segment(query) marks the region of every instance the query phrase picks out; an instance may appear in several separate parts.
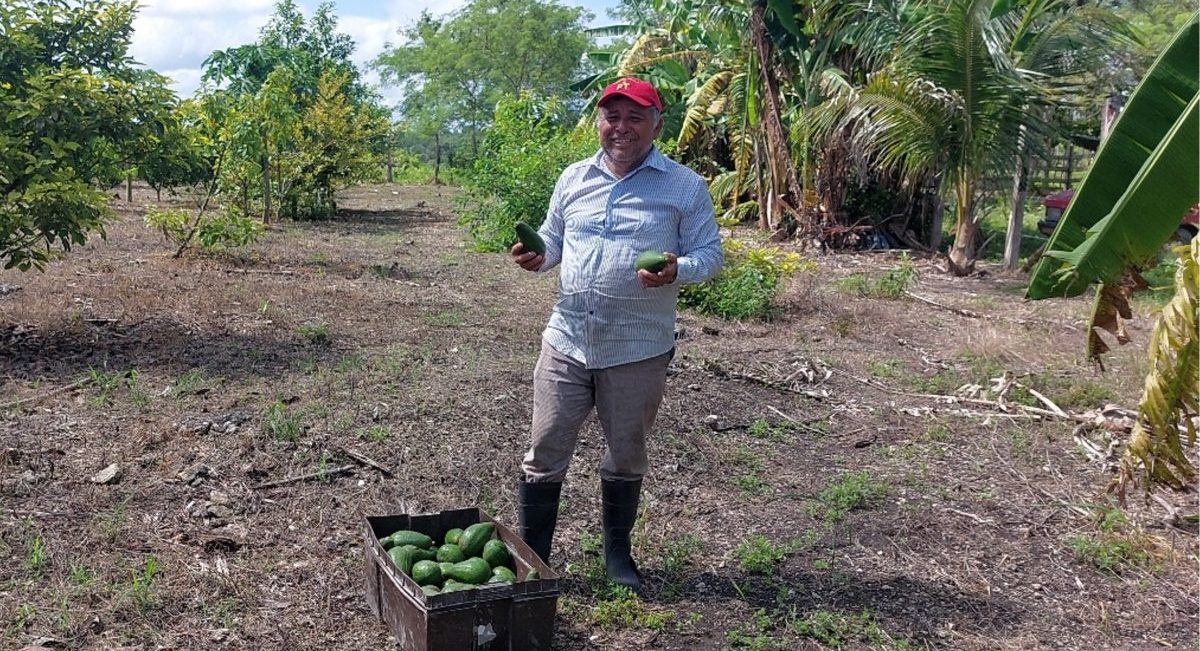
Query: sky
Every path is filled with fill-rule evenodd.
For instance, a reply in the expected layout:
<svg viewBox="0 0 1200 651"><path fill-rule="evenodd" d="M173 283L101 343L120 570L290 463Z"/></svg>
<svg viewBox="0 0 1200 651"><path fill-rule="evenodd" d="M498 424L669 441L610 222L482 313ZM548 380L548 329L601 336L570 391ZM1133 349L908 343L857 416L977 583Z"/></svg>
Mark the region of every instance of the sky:
<svg viewBox="0 0 1200 651"><path fill-rule="evenodd" d="M202 63L212 51L253 43L272 12L274 0L144 0L135 19L131 55L137 61L171 78L173 89L182 97L190 96L199 84ZM399 30L412 25L424 9L436 16L448 14L467 4L467 0L340 0L334 2L339 32L349 35L356 43L354 59L370 83L376 84L379 77L365 65L383 51L386 45L400 43ZM604 10L616 5L618 0L559 0L559 4L584 7L594 15L592 26L611 24ZM297 0L296 4L308 18L320 0ZM386 101L396 101L395 91L380 90Z"/></svg>

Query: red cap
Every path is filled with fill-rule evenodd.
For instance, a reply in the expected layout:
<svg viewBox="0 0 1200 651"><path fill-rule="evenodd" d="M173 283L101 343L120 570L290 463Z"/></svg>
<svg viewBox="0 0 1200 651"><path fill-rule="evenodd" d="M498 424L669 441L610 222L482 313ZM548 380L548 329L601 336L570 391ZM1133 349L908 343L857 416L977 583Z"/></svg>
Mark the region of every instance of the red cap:
<svg viewBox="0 0 1200 651"><path fill-rule="evenodd" d="M596 104L601 107L606 101L615 96L624 96L644 107L652 106L661 112L663 107L659 94L651 83L634 77L626 77L606 86Z"/></svg>

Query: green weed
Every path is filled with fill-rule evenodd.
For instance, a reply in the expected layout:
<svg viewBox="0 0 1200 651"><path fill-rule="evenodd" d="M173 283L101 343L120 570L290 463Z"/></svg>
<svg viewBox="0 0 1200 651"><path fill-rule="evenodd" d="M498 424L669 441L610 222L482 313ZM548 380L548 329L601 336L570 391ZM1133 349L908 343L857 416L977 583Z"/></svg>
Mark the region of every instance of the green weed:
<svg viewBox="0 0 1200 651"><path fill-rule="evenodd" d="M386 441L392 436L391 429L384 425L374 425L364 429L360 429L357 434L358 437L369 442L373 442L378 443Z"/></svg>
<svg viewBox="0 0 1200 651"><path fill-rule="evenodd" d="M31 574L36 575L41 575L48 563L48 557L44 539L40 535L36 535L26 544L26 552L24 562L24 569Z"/></svg>
<svg viewBox="0 0 1200 651"><path fill-rule="evenodd" d="M835 281L835 287L844 292L868 298L893 299L903 298L906 294L915 277L915 269L910 258L906 253L902 253L897 267L888 271L880 277L872 278L862 274L852 274Z"/></svg>
<svg viewBox="0 0 1200 651"><path fill-rule="evenodd" d="M868 609L856 614L846 614L821 610L817 610L802 618L796 618L788 621L788 629L803 637L812 639L824 645L837 648L856 642L872 645L885 645L889 649L901 650L911 648L906 640L892 638L880 628L873 614Z"/></svg>
<svg viewBox="0 0 1200 651"><path fill-rule="evenodd" d="M107 511L98 515L98 523L102 539L111 544L115 543L118 538L125 523L126 517L126 506L130 498L127 497Z"/></svg>
<svg viewBox="0 0 1200 651"><path fill-rule="evenodd" d="M310 343L319 344L327 343L330 338L330 328L328 324L315 321L307 321L296 328L296 333Z"/></svg>
<svg viewBox="0 0 1200 651"><path fill-rule="evenodd" d="M893 378L898 376L901 364L900 360L892 359L886 360L873 360L868 363L867 368L868 373L875 377L884 378Z"/></svg>
<svg viewBox="0 0 1200 651"><path fill-rule="evenodd" d="M866 471L844 474L824 489L818 496L816 504L810 505L808 510L813 516L830 524L838 523L851 510L864 507L870 502L885 495L888 489L885 484L872 480Z"/></svg>
<svg viewBox="0 0 1200 651"><path fill-rule="evenodd" d="M617 626L628 628L641 628L656 631L662 631L671 617L669 613L651 611L645 606L644 602L625 587L616 587L609 598L601 600L592 608L591 617L593 624L606 628Z"/></svg>
<svg viewBox="0 0 1200 651"><path fill-rule="evenodd" d="M80 587L87 587L91 585L95 578L95 574L93 570L85 565L77 563L72 563L69 569L68 576L68 580L73 584Z"/></svg>
<svg viewBox="0 0 1200 651"><path fill-rule="evenodd" d="M152 584L159 571L156 558L150 555L146 560L143 569L132 571L128 591L129 595L139 612L144 613L157 606L157 599L152 593Z"/></svg>
<svg viewBox="0 0 1200 651"><path fill-rule="evenodd" d="M773 425L765 419L759 418L754 421L748 428L748 432L752 437L776 442L784 442L788 440L788 435L791 428L786 425Z"/></svg>
<svg viewBox="0 0 1200 651"><path fill-rule="evenodd" d="M169 393L172 398L179 399L201 392L208 385L208 381L201 370L197 369L191 369L180 376L170 388Z"/></svg>
<svg viewBox="0 0 1200 651"><path fill-rule="evenodd" d="M269 406L264 413L263 422L263 430L274 439L294 442L299 440L303 428L298 415L290 412L282 402L277 401Z"/></svg>

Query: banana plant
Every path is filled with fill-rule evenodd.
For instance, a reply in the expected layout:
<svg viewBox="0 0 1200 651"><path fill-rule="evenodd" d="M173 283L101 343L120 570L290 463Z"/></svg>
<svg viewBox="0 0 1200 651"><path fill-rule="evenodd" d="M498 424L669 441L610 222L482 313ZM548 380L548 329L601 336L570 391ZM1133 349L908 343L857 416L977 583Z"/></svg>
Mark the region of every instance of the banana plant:
<svg viewBox="0 0 1200 651"><path fill-rule="evenodd" d="M1031 299L1081 295L1092 283L1099 283L1088 343L1089 353L1096 358L1108 348L1096 333L1098 328L1113 332L1121 344L1128 341L1120 317L1130 317L1128 295L1136 285L1136 269L1154 257L1176 229L1182 214L1200 200L1200 85L1197 52L1200 47L1200 14L1194 14L1146 74L1132 95L1047 245L1047 252L1034 271L1026 296ZM1196 470L1183 450L1179 426L1185 427L1189 445L1196 443L1194 421L1200 400L1196 290L1200 243L1195 241L1180 257L1175 298L1165 307L1151 340L1150 365L1136 423L1115 486L1122 493L1138 467L1144 467L1147 487L1154 483L1180 488L1195 480Z"/></svg>

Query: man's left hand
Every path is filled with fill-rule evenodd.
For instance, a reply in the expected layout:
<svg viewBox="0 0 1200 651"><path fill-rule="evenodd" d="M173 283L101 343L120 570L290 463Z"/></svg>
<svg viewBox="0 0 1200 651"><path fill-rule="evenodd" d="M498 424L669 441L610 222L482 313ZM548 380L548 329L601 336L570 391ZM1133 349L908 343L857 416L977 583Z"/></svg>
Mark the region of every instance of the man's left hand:
<svg viewBox="0 0 1200 651"><path fill-rule="evenodd" d="M657 272L652 272L645 270L638 270L638 277L640 282L644 288L650 288L659 287L673 283L676 278L678 270L677 257L674 253L664 252L667 262L666 266L661 270Z"/></svg>

